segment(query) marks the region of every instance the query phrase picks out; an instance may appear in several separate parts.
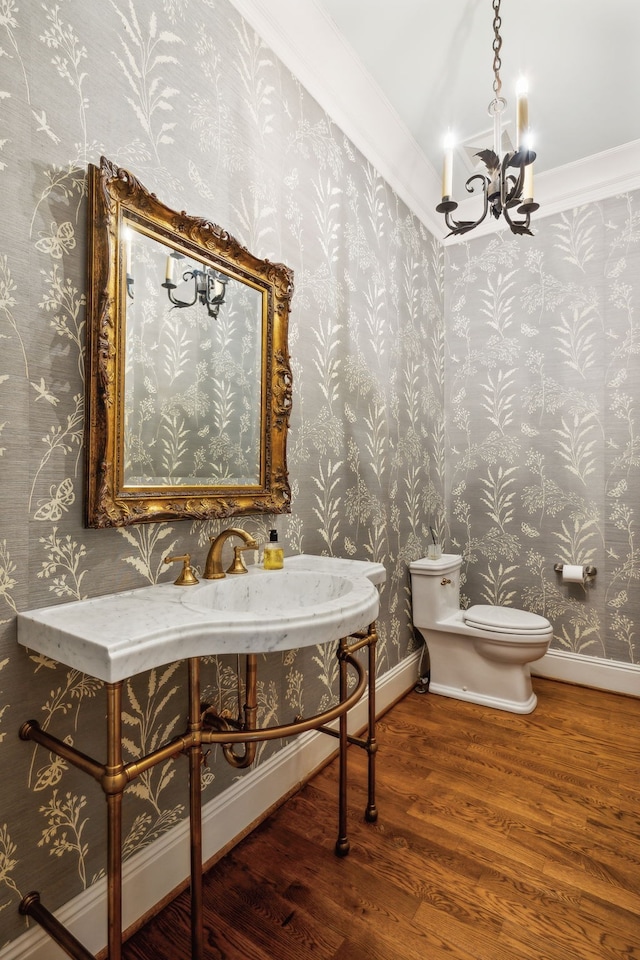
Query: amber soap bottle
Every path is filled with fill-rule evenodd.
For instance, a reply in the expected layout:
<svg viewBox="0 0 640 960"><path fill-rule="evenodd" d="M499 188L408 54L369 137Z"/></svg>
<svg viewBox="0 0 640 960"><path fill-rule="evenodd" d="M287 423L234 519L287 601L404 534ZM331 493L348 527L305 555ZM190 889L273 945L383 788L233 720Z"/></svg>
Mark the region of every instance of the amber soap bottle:
<svg viewBox="0 0 640 960"><path fill-rule="evenodd" d="M273 529L270 532L270 537L269 541L264 548L264 570L275 570L282 569L284 565L284 551L278 540L277 530Z"/></svg>

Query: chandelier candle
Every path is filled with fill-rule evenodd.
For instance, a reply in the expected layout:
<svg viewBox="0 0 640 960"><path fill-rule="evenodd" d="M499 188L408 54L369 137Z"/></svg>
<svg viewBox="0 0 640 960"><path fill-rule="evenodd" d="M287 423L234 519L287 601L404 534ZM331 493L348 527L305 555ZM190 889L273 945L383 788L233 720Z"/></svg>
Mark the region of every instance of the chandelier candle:
<svg viewBox="0 0 640 960"><path fill-rule="evenodd" d="M454 144L452 133L449 131L445 139L444 148L443 174L442 179L442 199L450 198L452 191L453 148Z"/></svg>
<svg viewBox="0 0 640 960"><path fill-rule="evenodd" d="M517 103L516 112L517 138L517 150L521 151L526 148L529 130L528 111L528 99L527 101L528 87L527 82L525 78L520 78L516 88Z"/></svg>

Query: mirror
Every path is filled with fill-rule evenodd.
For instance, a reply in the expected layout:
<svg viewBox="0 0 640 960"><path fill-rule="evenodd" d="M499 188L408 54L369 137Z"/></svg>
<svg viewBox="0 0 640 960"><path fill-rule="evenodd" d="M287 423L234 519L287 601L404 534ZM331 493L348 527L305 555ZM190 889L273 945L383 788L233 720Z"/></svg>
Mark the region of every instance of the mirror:
<svg viewBox="0 0 640 960"><path fill-rule="evenodd" d="M86 525L93 527L119 526L148 521L219 518L241 514L290 512L290 493L286 463L286 442L291 406L292 387L287 338L294 275L285 265L257 259L221 228L208 221L168 209L130 173L101 157L100 167L89 166L89 268L86 415Z"/></svg>

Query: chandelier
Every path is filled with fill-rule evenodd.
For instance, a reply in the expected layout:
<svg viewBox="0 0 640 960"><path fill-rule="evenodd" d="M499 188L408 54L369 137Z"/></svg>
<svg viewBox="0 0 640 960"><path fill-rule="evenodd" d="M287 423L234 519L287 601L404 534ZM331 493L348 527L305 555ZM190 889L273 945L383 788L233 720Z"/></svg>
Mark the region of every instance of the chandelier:
<svg viewBox="0 0 640 960"><path fill-rule="evenodd" d="M516 149L502 153L502 114L507 104L501 93L500 69L501 65L500 53L502 45L500 7L501 0L492 0L494 15L493 66L494 78L493 85L494 97L487 109L493 119L494 149L484 149L475 154L485 165L487 173L476 173L465 182L468 193L475 193L479 187L483 195L483 209L477 221L455 220L451 215L459 205L452 197L453 143L449 135L445 147L442 184L442 202L435 207L437 212L444 214L446 224L450 232L448 236L465 234L481 224L489 211L498 220L502 214L513 233L531 235L530 216L540 206L533 200L533 162L536 156L530 145L526 83L520 81L517 89L516 126Z"/></svg>
<svg viewBox="0 0 640 960"><path fill-rule="evenodd" d="M186 258L176 250L167 257L165 282L160 285L167 290L167 295L173 307L182 308L193 306L197 302L206 307L209 317L217 318L220 308L225 302L226 285L229 278L225 275L204 264L200 268L191 266L180 274L179 267L179 261ZM178 286L177 279L182 286L186 284L191 285L190 300L182 300L176 297L174 293Z"/></svg>

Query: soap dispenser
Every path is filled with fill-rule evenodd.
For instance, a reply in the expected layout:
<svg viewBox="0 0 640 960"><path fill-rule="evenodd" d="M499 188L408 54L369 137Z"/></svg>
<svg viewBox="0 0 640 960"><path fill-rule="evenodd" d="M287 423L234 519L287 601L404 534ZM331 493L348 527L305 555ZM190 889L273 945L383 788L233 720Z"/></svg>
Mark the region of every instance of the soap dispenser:
<svg viewBox="0 0 640 960"><path fill-rule="evenodd" d="M270 532L269 542L264 545L264 570L275 570L282 569L284 564L284 551L278 540L277 530L273 529Z"/></svg>

